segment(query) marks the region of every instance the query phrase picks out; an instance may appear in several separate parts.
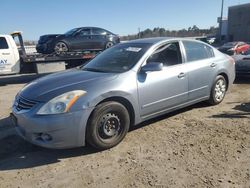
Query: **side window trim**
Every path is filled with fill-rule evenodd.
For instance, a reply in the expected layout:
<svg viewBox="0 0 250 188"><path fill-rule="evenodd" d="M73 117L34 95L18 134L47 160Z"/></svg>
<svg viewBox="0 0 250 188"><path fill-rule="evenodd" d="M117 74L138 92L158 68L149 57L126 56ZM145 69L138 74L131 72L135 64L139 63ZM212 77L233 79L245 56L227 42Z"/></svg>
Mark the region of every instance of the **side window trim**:
<svg viewBox="0 0 250 188"><path fill-rule="evenodd" d="M183 44L183 42L181 39L179 42L179 45L181 53L182 60L182 64L185 64L187 61L186 56L186 52L185 48Z"/></svg>

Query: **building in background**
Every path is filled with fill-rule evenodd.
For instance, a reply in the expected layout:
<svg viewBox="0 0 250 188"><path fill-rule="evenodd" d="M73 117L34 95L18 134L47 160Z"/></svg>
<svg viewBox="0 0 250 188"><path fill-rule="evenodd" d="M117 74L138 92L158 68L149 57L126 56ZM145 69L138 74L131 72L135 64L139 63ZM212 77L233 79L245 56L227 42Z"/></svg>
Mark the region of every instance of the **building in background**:
<svg viewBox="0 0 250 188"><path fill-rule="evenodd" d="M225 42L227 40L228 32L228 19L224 17L223 16L222 21L220 17L217 18L217 23L220 24L221 22L221 29L219 29L217 34L217 38L222 37L219 39L223 42Z"/></svg>
<svg viewBox="0 0 250 188"><path fill-rule="evenodd" d="M250 41L250 3L246 4L245 4L234 6L229 7L228 14L228 40L231 41Z"/></svg>

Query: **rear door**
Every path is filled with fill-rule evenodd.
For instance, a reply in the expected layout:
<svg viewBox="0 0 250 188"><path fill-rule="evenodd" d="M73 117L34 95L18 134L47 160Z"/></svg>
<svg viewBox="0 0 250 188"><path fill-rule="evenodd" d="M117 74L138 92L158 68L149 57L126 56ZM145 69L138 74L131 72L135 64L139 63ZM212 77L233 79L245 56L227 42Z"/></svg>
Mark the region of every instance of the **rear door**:
<svg viewBox="0 0 250 188"><path fill-rule="evenodd" d="M96 49L104 49L106 44L107 38L107 33L108 35L107 31L103 30L105 29L97 28L92 28L92 41L95 48Z"/></svg>
<svg viewBox="0 0 250 188"><path fill-rule="evenodd" d="M198 100L203 98L207 98L210 94L211 87L212 85L217 72L216 70L217 66L217 62L212 48L209 46L205 44L199 42L191 41L183 41L183 43L185 50L185 64L187 64L186 69L188 73L188 87L189 93L188 97L189 101L193 101Z"/></svg>
<svg viewBox="0 0 250 188"><path fill-rule="evenodd" d="M15 54L14 56L13 49L11 47L11 43L8 41L6 37L2 36L0 36L0 74L11 73L12 73L12 67L13 69L16 63Z"/></svg>
<svg viewBox="0 0 250 188"><path fill-rule="evenodd" d="M139 100L141 108L141 114L142 118L147 118L154 115L159 114L183 104L183 103L187 102L188 96L188 75L186 74L185 65L182 61L182 56L180 50L179 42L178 41L165 44L156 49L146 61L145 63L156 62L163 63L164 67L162 71L149 72L145 73L141 72L138 73L138 86Z"/></svg>
<svg viewBox="0 0 250 188"><path fill-rule="evenodd" d="M91 29L89 28L84 28L82 29L74 35L67 39L69 42L71 46L72 50L77 51L79 51L89 49L93 49L94 46L93 45L91 37Z"/></svg>

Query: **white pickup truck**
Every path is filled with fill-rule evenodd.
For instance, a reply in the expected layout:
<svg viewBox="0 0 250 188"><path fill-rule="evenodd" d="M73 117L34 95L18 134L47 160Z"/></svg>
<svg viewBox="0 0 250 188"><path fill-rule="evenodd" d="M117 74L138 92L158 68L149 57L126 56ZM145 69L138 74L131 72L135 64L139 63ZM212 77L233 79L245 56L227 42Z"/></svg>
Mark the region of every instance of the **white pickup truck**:
<svg viewBox="0 0 250 188"><path fill-rule="evenodd" d="M102 51L89 51L73 52L69 52L58 54L54 53L45 55L36 53L32 54L26 54L22 37L21 32L15 32L9 35L0 35L0 75L13 74L34 72L38 73L42 73L53 72L58 71L77 66L96 56L96 54ZM21 47L17 47L15 40L13 39L17 38Z"/></svg>
<svg viewBox="0 0 250 188"><path fill-rule="evenodd" d="M14 40L13 40L12 36L8 35L0 35L0 74L12 74L19 73L20 71L20 57L19 52Z"/></svg>

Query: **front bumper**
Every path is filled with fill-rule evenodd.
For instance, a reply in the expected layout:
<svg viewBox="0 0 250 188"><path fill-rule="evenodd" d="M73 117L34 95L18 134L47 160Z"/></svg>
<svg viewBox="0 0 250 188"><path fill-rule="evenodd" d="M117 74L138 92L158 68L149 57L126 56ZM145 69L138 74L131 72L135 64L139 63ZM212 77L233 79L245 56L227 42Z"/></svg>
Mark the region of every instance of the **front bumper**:
<svg viewBox="0 0 250 188"><path fill-rule="evenodd" d="M12 107L12 118L16 128L17 133L26 140L36 145L48 148L61 149L65 148L69 148L80 147L85 145L85 134L87 122L92 110L93 109L89 108L74 112L55 115L36 115L31 111L25 112L21 112L17 111L15 107Z"/></svg>
<svg viewBox="0 0 250 188"><path fill-rule="evenodd" d="M39 42L36 46L36 51L39 53L47 54L48 53L52 53L53 51L53 49L52 49L50 44L46 43L45 43L40 44Z"/></svg>
<svg viewBox="0 0 250 188"><path fill-rule="evenodd" d="M47 47L47 45L45 44L37 44L36 46L36 50L38 53L42 53L46 51Z"/></svg>

